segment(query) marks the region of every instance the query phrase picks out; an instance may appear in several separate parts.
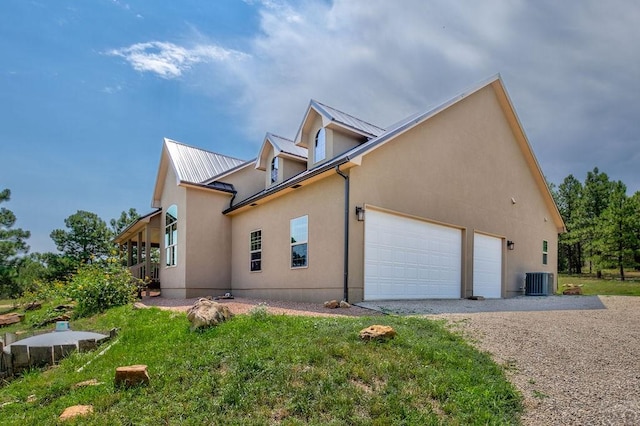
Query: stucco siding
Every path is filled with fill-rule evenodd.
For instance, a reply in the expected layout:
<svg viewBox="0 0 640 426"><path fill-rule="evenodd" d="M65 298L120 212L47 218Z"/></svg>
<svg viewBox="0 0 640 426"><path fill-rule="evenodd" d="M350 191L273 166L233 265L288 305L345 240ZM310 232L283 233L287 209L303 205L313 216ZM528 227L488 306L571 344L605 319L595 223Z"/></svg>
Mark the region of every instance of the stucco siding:
<svg viewBox="0 0 640 426"><path fill-rule="evenodd" d="M186 199L186 243L184 251L183 261L186 265L186 297L214 296L223 294L230 290L231 274L230 259L231 233L230 226L231 219L221 214L227 206L232 195L191 188L187 188Z"/></svg>
<svg viewBox="0 0 640 426"><path fill-rule="evenodd" d="M473 231L486 233L514 241L515 250L505 252L503 295L507 297L519 294L524 281L524 273L536 271L557 273L557 230L530 169L491 88L487 87L363 157L362 166L351 169L351 202L353 206L367 204L463 228L463 295L472 295L473 269ZM360 222L351 228L352 247L350 261L350 286L354 299L360 295L363 282L363 266L362 249L364 238L364 228ZM549 244L548 265L542 265L542 240L547 240Z"/></svg>
<svg viewBox="0 0 640 426"><path fill-rule="evenodd" d="M298 189L292 193L232 216L232 282L233 294L239 296L287 300L310 301L320 302L330 299L341 299L343 289L343 251L344 183L342 178L336 175ZM290 268L290 220L308 214L308 267L294 269ZM258 272L250 272L249 242L250 231L262 230L262 270Z"/></svg>
<svg viewBox="0 0 640 426"><path fill-rule="evenodd" d="M265 172L261 170L256 169L253 163L236 171L222 178L221 181L232 184L237 192L235 201L241 200L245 199L254 194L265 189Z"/></svg>
<svg viewBox="0 0 640 426"><path fill-rule="evenodd" d="M334 157L343 153L359 145L362 142L341 132L336 130L332 130L332 148L331 146L332 156Z"/></svg>
<svg viewBox="0 0 640 426"><path fill-rule="evenodd" d="M186 265L184 251L186 240L186 189L182 187L177 186L176 176L173 168L169 166L166 173L162 193L162 210L160 232L161 237L160 252L160 281L163 295L169 297L185 297L185 277ZM177 205L178 213L177 230L178 234L177 249L177 262L175 266L166 266L165 229L165 219L167 209L173 204Z"/></svg>
<svg viewBox="0 0 640 426"><path fill-rule="evenodd" d="M283 180L286 180L306 170L307 162L301 162L290 159L286 159L280 158L283 176Z"/></svg>

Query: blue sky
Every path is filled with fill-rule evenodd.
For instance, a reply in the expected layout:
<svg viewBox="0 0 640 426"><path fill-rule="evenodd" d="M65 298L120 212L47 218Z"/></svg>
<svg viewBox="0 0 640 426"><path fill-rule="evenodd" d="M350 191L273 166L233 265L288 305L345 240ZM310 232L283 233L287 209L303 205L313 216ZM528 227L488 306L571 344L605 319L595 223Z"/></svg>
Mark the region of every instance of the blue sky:
<svg viewBox="0 0 640 426"><path fill-rule="evenodd" d="M630 193L640 190L640 100L640 28L640 3L623 1L471 1L377 0L363 1L207 0L156 1L116 0L3 0L0 4L0 187L12 189L12 199L6 206L17 214L19 226L32 232L31 251L55 251L48 234L55 228L64 228L64 219L78 210L93 211L107 221L133 206L141 213L149 212L163 136L239 158L254 158L267 131L293 138L310 97L383 127L439 103L500 71L545 175L557 184L570 173L582 180L593 166L626 183Z"/></svg>

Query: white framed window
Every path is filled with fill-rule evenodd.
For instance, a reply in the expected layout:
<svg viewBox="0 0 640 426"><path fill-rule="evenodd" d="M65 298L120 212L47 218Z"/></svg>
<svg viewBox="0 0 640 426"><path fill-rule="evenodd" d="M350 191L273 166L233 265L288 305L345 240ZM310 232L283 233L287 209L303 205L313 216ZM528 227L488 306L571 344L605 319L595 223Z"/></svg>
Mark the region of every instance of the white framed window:
<svg viewBox="0 0 640 426"><path fill-rule="evenodd" d="M177 230L178 210L176 205L171 205L167 210L165 214L165 244L166 266L177 266L177 240L178 234Z"/></svg>
<svg viewBox="0 0 640 426"><path fill-rule="evenodd" d="M315 137L314 154L314 162L316 162L324 160L326 156L326 131L324 128L320 128L317 133Z"/></svg>
<svg viewBox="0 0 640 426"><path fill-rule="evenodd" d="M278 178L278 175L279 161L278 157L273 157L272 162L271 160L270 175L270 181L272 184L277 182Z"/></svg>
<svg viewBox="0 0 640 426"><path fill-rule="evenodd" d="M291 268L300 268L308 266L308 216L306 215L290 220L290 240L291 264Z"/></svg>
<svg viewBox="0 0 640 426"><path fill-rule="evenodd" d="M548 242L547 240L543 240L542 251L542 261L543 265L547 265L548 263Z"/></svg>
<svg viewBox="0 0 640 426"><path fill-rule="evenodd" d="M250 272L257 272L261 271L262 245L262 239L261 230L257 230L250 233Z"/></svg>

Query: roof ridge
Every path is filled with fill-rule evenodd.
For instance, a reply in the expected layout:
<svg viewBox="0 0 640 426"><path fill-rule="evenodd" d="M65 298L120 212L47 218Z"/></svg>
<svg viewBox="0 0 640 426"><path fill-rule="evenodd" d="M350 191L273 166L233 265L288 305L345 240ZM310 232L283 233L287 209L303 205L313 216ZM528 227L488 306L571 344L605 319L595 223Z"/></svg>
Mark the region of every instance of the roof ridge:
<svg viewBox="0 0 640 426"><path fill-rule="evenodd" d="M386 129L374 124L350 114L343 111L339 109L326 104L312 98L311 101L316 103L326 108L328 108L337 112L343 114L361 122L376 128L384 132Z"/></svg>
<svg viewBox="0 0 640 426"><path fill-rule="evenodd" d="M290 142L294 143L294 141L288 138L271 132L267 132L267 138L270 136L276 137Z"/></svg>

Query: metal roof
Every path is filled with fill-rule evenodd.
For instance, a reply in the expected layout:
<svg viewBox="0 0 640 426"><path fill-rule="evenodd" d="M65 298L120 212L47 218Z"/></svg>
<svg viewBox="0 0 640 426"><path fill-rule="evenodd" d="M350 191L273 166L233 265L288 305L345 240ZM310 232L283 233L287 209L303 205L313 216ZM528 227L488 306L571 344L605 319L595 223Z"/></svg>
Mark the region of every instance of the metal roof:
<svg viewBox="0 0 640 426"><path fill-rule="evenodd" d="M192 147L170 139L165 138L165 145L180 181L195 183L202 183L229 170L246 163L246 161L223 155L198 148Z"/></svg>
<svg viewBox="0 0 640 426"><path fill-rule="evenodd" d="M311 105L322 113L330 118L334 121L361 132L363 132L372 136L378 136L386 131L386 130L348 114L326 105L312 99Z"/></svg>
<svg viewBox="0 0 640 426"><path fill-rule="evenodd" d="M306 159L308 158L308 151L306 148L295 145L293 141L283 137L271 133L267 133L266 139L270 140L278 152L277 151L276 155L281 152L300 157Z"/></svg>

